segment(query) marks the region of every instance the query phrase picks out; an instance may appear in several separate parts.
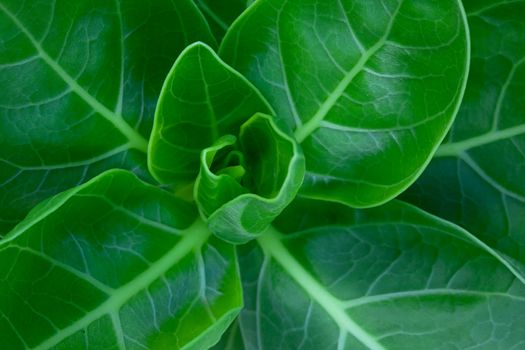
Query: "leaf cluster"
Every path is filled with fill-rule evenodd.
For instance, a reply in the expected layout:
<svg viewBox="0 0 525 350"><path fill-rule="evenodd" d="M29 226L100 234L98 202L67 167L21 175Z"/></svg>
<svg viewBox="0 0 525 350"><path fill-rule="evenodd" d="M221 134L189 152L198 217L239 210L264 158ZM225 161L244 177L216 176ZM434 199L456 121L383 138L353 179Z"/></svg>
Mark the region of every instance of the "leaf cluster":
<svg viewBox="0 0 525 350"><path fill-rule="evenodd" d="M480 0L265 0L29 1L0 0L0 173L0 347L8 349L209 349L221 350L282 349L523 349L525 342L525 104L525 0Z"/></svg>

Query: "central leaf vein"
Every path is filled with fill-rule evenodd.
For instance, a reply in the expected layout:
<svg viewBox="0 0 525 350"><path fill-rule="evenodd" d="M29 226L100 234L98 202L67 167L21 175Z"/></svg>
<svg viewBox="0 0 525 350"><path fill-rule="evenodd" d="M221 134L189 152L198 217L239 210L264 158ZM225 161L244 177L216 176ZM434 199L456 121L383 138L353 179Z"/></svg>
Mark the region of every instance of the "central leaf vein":
<svg viewBox="0 0 525 350"><path fill-rule="evenodd" d="M364 68L369 59L383 47L392 29L396 17L403 3L402 0L392 15L392 16L384 35L372 46L366 51L362 55L351 70L347 72L344 77L324 102L319 108L312 118L303 125L295 130L295 137L299 143L303 142L308 136L318 128L327 115L337 102L343 95L350 84L353 80Z"/></svg>
<svg viewBox="0 0 525 350"><path fill-rule="evenodd" d="M336 298L311 275L292 255L283 244L279 237L280 233L271 226L268 230L257 239L264 252L274 258L295 281L307 292L311 299L320 305L330 316L337 324L340 328L351 334L363 344L373 350L385 350L385 348L370 334L356 323L344 310L343 302Z"/></svg>
<svg viewBox="0 0 525 350"><path fill-rule="evenodd" d="M146 270L137 276L127 284L115 290L111 297L81 318L38 345L35 349L40 350L49 349L68 337L85 328L90 324L105 315L110 315L118 311L128 300L148 286L165 273L174 265L186 256L203 245L207 240L210 234L205 225L201 220L197 220L195 224L191 226L183 232L183 238L169 251L154 263Z"/></svg>

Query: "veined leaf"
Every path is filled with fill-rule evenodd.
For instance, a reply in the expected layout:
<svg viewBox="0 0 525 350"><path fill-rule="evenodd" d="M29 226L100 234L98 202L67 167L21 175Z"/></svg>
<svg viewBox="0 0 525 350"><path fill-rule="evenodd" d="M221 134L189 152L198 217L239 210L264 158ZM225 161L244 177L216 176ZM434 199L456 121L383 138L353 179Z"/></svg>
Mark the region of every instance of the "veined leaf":
<svg viewBox="0 0 525 350"><path fill-rule="evenodd" d="M472 42L472 67L465 97L456 121L446 141L438 150L428 169L404 197L429 211L461 225L502 254L525 275L525 268L525 132L525 16L525 1L464 1L467 10Z"/></svg>
<svg viewBox="0 0 525 350"><path fill-rule="evenodd" d="M525 326L520 317L525 311L525 286L521 278L502 258L461 228L400 202L393 202L381 207L359 211L339 204L302 199L288 207L272 228L257 239L258 243L239 247L246 308L241 314L240 325L247 349L353 349L393 350L398 349L517 349L522 345Z"/></svg>
<svg viewBox="0 0 525 350"><path fill-rule="evenodd" d="M35 208L0 244L0 338L2 346L7 349L127 349L136 348L159 349L204 349L216 343L237 314L242 304L242 299L235 252L233 248L213 238L202 221L197 220L194 207L166 192L143 183L130 173L122 170L114 170L100 175L83 185L55 197Z"/></svg>
<svg viewBox="0 0 525 350"><path fill-rule="evenodd" d="M195 2L208 21L216 39L220 42L228 29L233 22L246 8L252 4L256 0L223 0L219 1L215 0L195 0Z"/></svg>
<svg viewBox="0 0 525 350"><path fill-rule="evenodd" d="M458 0L396 0L380 1L330 0L321 2L312 0L257 0L230 28L220 48L221 57L249 79L263 94L274 108L281 126L292 129L305 154L307 169L301 194L311 197L344 202L356 207L374 206L392 198L408 187L422 171L450 127L463 95L468 67L469 46L463 9Z"/></svg>
<svg viewBox="0 0 525 350"><path fill-rule="evenodd" d="M188 46L176 61L164 84L157 108L149 149L148 163L150 171L157 180L165 184L176 184L180 189L194 182L199 172L199 155L202 150L212 145L220 136L228 134L238 135L240 125L257 112L272 113L271 109L257 90L243 77L221 61L209 47L201 43Z"/></svg>
<svg viewBox="0 0 525 350"><path fill-rule="evenodd" d="M207 218L208 226L213 233L225 241L236 244L245 243L261 234L270 224L295 197L302 183L305 167L303 154L295 140L278 129L271 116L257 114L241 126L239 138L239 151L243 159L240 164L235 163L230 165L228 161L218 167L218 174L212 170L215 166L218 151L233 144L235 137L231 136L220 139L217 145L202 152L201 159L201 170L195 186L195 198L203 215Z"/></svg>
<svg viewBox="0 0 525 350"><path fill-rule="evenodd" d="M34 1L0 0L0 84L2 91L0 98L0 234L5 233L24 217L31 208L43 199L83 182L107 169L116 168L128 168L143 177L147 176L145 154L155 106L162 83L174 60L186 45L197 40L215 42L205 21L191 0L105 1L74 0Z"/></svg>

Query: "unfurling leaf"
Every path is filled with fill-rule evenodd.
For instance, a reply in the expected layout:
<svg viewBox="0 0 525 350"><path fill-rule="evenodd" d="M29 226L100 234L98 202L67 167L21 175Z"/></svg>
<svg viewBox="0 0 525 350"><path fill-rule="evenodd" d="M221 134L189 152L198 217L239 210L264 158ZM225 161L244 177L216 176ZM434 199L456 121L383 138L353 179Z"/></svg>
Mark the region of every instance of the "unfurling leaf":
<svg viewBox="0 0 525 350"><path fill-rule="evenodd" d="M279 130L270 116L257 114L241 126L238 149L231 147L236 143L233 136L221 139L214 147L204 150L201 157L201 170L195 186L195 197L203 214L207 218L208 226L213 233L229 243L244 243L260 235L294 198L301 185L304 174L304 158L298 144L288 135ZM221 157L216 156L222 152Z"/></svg>
<svg viewBox="0 0 525 350"><path fill-rule="evenodd" d="M201 42L187 47L175 63L164 84L157 108L154 125L149 146L148 163L151 173L159 182L181 188L192 184L199 173L199 155L203 149L212 145L222 136L227 134L238 135L240 126L257 112L272 113L271 109L260 94L244 77L222 62L210 48Z"/></svg>

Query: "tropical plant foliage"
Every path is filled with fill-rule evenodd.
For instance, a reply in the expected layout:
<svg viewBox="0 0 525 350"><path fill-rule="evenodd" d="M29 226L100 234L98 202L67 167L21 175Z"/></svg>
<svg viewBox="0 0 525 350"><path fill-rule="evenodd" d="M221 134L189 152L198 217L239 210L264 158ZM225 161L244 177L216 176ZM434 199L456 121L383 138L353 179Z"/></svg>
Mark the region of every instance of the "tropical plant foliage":
<svg viewBox="0 0 525 350"><path fill-rule="evenodd" d="M5 349L213 349L217 350L398 349L525 349L525 16L525 0L224 0L75 0L0 0L0 175L0 348Z"/></svg>

